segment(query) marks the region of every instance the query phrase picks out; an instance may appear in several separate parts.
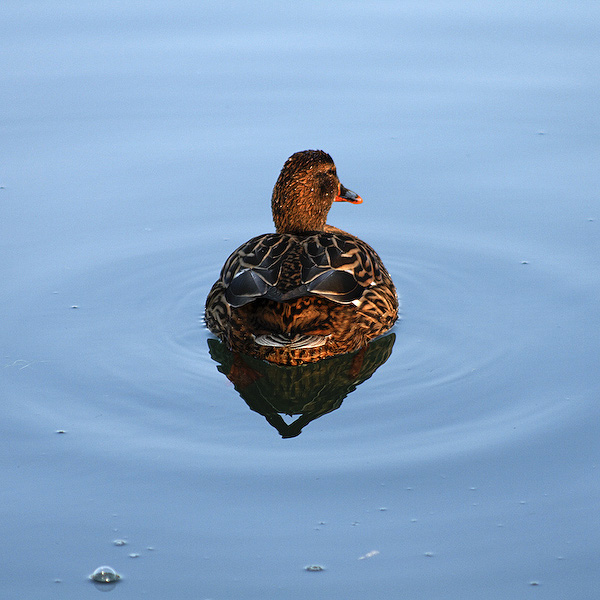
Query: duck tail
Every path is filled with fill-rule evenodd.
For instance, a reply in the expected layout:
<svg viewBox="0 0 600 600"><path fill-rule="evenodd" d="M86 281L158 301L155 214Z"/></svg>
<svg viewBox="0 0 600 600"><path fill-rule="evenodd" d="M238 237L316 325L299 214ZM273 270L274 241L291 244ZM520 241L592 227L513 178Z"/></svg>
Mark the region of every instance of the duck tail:
<svg viewBox="0 0 600 600"><path fill-rule="evenodd" d="M273 333L263 335L255 336L254 340L257 345L269 347L292 349L301 349L314 348L322 346L327 342L329 336L319 335L289 334L283 333Z"/></svg>

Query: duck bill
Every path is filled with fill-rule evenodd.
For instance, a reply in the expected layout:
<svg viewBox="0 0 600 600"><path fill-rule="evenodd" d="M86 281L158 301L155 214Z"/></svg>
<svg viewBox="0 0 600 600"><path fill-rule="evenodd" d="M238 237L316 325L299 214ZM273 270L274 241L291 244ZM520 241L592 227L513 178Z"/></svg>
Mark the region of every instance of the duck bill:
<svg viewBox="0 0 600 600"><path fill-rule="evenodd" d="M341 201L348 202L358 204L362 203L363 199L359 195L340 184L340 190L338 195L335 199L336 202L343 202Z"/></svg>

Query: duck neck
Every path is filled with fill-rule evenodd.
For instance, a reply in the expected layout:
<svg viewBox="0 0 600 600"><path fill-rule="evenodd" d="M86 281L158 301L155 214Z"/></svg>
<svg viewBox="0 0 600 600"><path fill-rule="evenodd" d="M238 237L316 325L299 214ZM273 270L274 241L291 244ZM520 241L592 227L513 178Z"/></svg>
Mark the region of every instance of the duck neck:
<svg viewBox="0 0 600 600"><path fill-rule="evenodd" d="M279 194L274 190L272 198L272 211L273 219L277 233L302 234L324 231L326 221L330 206L326 204L313 202L301 194L293 193Z"/></svg>

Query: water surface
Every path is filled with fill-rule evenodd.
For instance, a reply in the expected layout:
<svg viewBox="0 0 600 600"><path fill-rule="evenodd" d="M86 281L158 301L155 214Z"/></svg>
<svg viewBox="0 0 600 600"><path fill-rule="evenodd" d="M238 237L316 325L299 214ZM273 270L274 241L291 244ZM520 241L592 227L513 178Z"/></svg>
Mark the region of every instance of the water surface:
<svg viewBox="0 0 600 600"><path fill-rule="evenodd" d="M430 4L330 2L205 4L154 2L5 3L0 11L4 25L0 93L2 138L0 179L2 270L2 528L5 542L2 596L14 598L83 598L99 593L86 576L108 563L123 576L112 592L128 598L481 598L594 598L598 587L598 443L600 244L598 197L599 16L596 3L436 2ZM308 147L331 152L343 183L366 199L362 206L334 205L328 221L361 237L378 249L401 294L402 318L394 328L392 353L376 369L289 439L246 402L213 359L201 317L204 300L226 256L242 241L271 229L270 190L287 155ZM324 565L324 572L305 572L305 565Z"/></svg>

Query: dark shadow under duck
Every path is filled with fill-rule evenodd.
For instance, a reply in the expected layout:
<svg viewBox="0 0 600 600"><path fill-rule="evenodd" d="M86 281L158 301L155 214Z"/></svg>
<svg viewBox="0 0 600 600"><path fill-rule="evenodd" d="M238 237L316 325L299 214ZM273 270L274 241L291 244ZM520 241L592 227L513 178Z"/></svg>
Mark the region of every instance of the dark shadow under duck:
<svg viewBox="0 0 600 600"><path fill-rule="evenodd" d="M208 339L210 356L217 364L217 369L226 375L250 409L264 416L268 423L275 427L283 438L295 437L312 421L341 407L343 400L374 373L391 355L395 339L394 332L379 337L357 351L295 366L277 365L236 352L229 351L219 340Z"/></svg>
<svg viewBox="0 0 600 600"><path fill-rule="evenodd" d="M205 320L208 327L229 349L277 364L296 365L358 350L370 340L388 331L398 317L398 302L395 287L379 256L370 246L354 236L325 223L333 201L362 202L361 197L340 184L332 158L321 150L308 150L294 154L286 161L273 190L272 209L276 232L255 237L236 249L227 260L206 301Z"/></svg>

